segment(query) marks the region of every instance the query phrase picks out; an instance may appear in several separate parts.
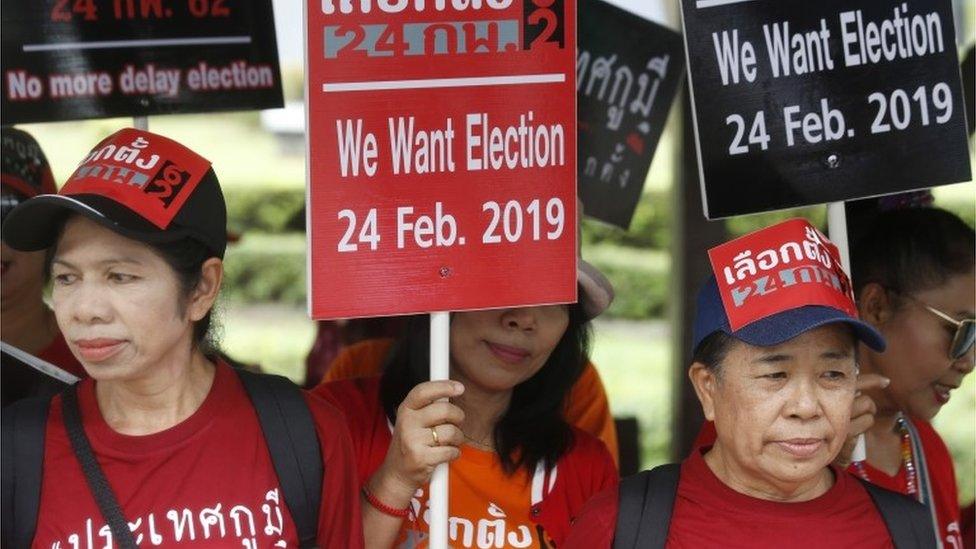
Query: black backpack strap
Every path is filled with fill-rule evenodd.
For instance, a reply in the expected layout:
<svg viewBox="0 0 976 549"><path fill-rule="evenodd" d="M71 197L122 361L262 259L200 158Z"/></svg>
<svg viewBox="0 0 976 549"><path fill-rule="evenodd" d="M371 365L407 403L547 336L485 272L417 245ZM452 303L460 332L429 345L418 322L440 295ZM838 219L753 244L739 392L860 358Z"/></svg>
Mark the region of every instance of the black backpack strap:
<svg viewBox="0 0 976 549"><path fill-rule="evenodd" d="M14 549L28 548L33 540L39 510L42 478L46 427L51 397L22 399L3 409L0 433L0 502L2 517L3 547Z"/></svg>
<svg viewBox="0 0 976 549"><path fill-rule="evenodd" d="M324 466L317 434L311 413L299 388L285 377L236 370L255 408L287 506L296 524L301 547L314 547L316 543Z"/></svg>
<svg viewBox="0 0 976 549"><path fill-rule="evenodd" d="M99 508L111 531L116 545L125 549L137 549L137 545L119 504L95 456L83 427L77 394L77 385L72 385L62 392L62 414L70 443L83 470L88 486Z"/></svg>
<svg viewBox="0 0 976 549"><path fill-rule="evenodd" d="M620 480L618 491L618 509L614 534L613 549L629 549L635 546L641 523L645 497L649 490L648 486L650 471L646 470Z"/></svg>
<svg viewBox="0 0 976 549"><path fill-rule="evenodd" d="M619 505L613 547L615 549L647 548L656 549L665 547L680 475L680 464L665 464L621 480L619 488Z"/></svg>
<svg viewBox="0 0 976 549"><path fill-rule="evenodd" d="M928 509L916 500L905 495L890 491L858 478L863 484L883 519L896 549L925 549L937 547L936 538L929 515Z"/></svg>

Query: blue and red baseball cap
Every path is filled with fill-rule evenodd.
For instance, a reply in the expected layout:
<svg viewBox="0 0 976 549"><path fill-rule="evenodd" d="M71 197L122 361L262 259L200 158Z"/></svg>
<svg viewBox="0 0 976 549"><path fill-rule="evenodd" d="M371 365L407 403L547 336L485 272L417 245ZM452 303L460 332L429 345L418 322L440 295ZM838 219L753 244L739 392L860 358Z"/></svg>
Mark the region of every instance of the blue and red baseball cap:
<svg viewBox="0 0 976 549"><path fill-rule="evenodd" d="M884 338L875 328L859 319L849 278L842 268L837 247L805 219L792 219L747 235L711 249L709 255L714 274L705 282L698 295L696 315L693 328L693 351L697 349L704 339L716 332L722 332L750 345L766 347L778 345L818 327L839 322L847 324L857 338L875 351L884 351L886 344Z"/></svg>
<svg viewBox="0 0 976 549"><path fill-rule="evenodd" d="M71 214L83 215L126 237L149 243L167 243L189 238L203 244L214 256L223 257L227 245L226 207L219 183L209 161L193 151L168 138L138 129L126 128L106 137L86 156L58 193L40 194L21 203L7 215L2 228L3 241L16 250L33 251L50 247L58 237L62 222Z"/></svg>

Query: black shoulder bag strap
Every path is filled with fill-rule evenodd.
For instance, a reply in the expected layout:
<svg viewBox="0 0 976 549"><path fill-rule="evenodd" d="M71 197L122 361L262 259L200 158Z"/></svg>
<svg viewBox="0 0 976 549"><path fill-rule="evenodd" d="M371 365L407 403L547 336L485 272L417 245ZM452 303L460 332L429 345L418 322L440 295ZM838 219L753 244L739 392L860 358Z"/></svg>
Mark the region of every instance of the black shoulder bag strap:
<svg viewBox="0 0 976 549"><path fill-rule="evenodd" d="M927 508L917 501L907 496L890 491L860 479L883 519L896 549L927 549L936 547L936 539L929 516Z"/></svg>
<svg viewBox="0 0 976 549"><path fill-rule="evenodd" d="M680 475L680 464L666 464L624 479L620 482L619 493L619 506L613 545L614 549L648 548L655 549L665 547Z"/></svg>
<svg viewBox="0 0 976 549"><path fill-rule="evenodd" d="M62 392L62 405L63 419L71 445L85 475L87 482L100 510L110 529L116 546L127 549L137 549L137 545L112 489L98 463L83 428L77 394L77 386L73 385Z"/></svg>
<svg viewBox="0 0 976 549"><path fill-rule="evenodd" d="M258 417L287 506L296 524L301 548L315 547L316 543L324 466L317 434L312 416L300 389L285 377L236 370L238 375L251 399Z"/></svg>
<svg viewBox="0 0 976 549"><path fill-rule="evenodd" d="M28 548L33 540L39 510L46 426L51 397L19 400L2 411L2 439L0 443L0 499L2 514L3 546L13 549Z"/></svg>

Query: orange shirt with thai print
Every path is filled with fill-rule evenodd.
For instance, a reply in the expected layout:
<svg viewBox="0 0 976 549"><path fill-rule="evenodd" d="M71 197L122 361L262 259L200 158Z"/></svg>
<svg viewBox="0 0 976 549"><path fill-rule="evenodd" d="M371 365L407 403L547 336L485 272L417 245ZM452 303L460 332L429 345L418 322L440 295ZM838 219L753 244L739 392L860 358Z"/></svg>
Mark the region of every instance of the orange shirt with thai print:
<svg viewBox="0 0 976 549"><path fill-rule="evenodd" d="M619 465L618 444L616 430L603 383L594 365L588 361L583 371L567 397L565 417L569 423L601 440L606 446L614 461L615 465ZM344 348L331 364L325 374L322 383L344 379L369 377L380 375L386 359L395 340L387 337L362 341Z"/></svg>
<svg viewBox="0 0 976 549"><path fill-rule="evenodd" d="M449 545L458 548L496 547L530 548L537 549L554 546L548 538L544 546L539 539L546 534L532 520L532 478L522 468L512 476L506 475L494 453L466 445L461 447L461 457L451 464L449 475ZM407 549L428 547L428 495L425 488L419 491L412 501L410 515L404 522L395 547Z"/></svg>
<svg viewBox="0 0 976 549"><path fill-rule="evenodd" d="M522 469L511 476L505 476L499 459L491 452L463 445L461 457L450 464L449 533L451 547L553 547L565 540L574 519L592 496L617 484L617 473L609 453L602 442L575 427L572 445L550 471L538 466L531 474ZM380 400L380 379L375 377L341 380L319 385L312 391L344 413L351 436L359 484L364 486L383 463L392 439L389 422ZM427 547L428 516L425 485L411 503L411 516L404 521L396 547Z"/></svg>

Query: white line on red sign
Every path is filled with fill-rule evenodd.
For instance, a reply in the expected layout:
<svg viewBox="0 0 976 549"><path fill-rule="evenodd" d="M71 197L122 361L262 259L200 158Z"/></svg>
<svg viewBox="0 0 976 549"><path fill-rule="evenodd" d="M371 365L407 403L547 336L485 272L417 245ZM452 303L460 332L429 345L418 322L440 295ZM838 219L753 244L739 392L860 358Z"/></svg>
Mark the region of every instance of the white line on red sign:
<svg viewBox="0 0 976 549"><path fill-rule="evenodd" d="M322 92L372 91L381 90L416 89L468 87L506 85L517 85L555 83L561 83L566 81L566 75L561 73L552 73L548 74L538 74L501 76L431 79L399 80L362 82L344 82L323 84Z"/></svg>
<svg viewBox="0 0 976 549"><path fill-rule="evenodd" d="M24 52L53 51L72 49L112 49L132 47L163 47L201 45L246 44L251 43L251 36L229 36L222 37L183 38L167 39L126 40L110 41L72 42L45 44L25 44L22 48Z"/></svg>
<svg viewBox="0 0 976 549"><path fill-rule="evenodd" d="M754 1L752 0L697 0L696 7L700 9L732 4Z"/></svg>

